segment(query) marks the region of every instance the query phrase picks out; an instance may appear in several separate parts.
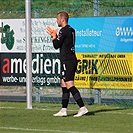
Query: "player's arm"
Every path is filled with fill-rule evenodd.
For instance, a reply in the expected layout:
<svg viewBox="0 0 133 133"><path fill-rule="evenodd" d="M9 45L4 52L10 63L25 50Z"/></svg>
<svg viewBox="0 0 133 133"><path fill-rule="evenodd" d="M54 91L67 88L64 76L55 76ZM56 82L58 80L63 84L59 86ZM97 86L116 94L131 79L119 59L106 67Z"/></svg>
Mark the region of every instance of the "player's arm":
<svg viewBox="0 0 133 133"><path fill-rule="evenodd" d="M63 43L63 42L65 35L65 30L60 30L58 35L56 34L56 30L52 29L49 25L47 28L46 26L46 30L47 32L52 38L54 48L56 49L60 48Z"/></svg>
<svg viewBox="0 0 133 133"><path fill-rule="evenodd" d="M58 35L56 39L53 40L53 44L55 49L57 49L61 47L63 43L65 36L65 32L62 30L60 30Z"/></svg>

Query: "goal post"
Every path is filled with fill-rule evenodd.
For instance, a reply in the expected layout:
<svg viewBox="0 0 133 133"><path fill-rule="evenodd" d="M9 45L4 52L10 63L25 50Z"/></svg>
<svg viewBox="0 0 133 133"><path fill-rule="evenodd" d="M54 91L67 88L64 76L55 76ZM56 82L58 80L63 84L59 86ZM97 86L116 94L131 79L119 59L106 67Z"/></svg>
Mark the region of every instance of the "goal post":
<svg viewBox="0 0 133 133"><path fill-rule="evenodd" d="M32 109L32 50L31 35L31 0L25 0L25 16L26 14L25 22L26 26L25 24L26 28L25 26L26 31L25 29L26 35L26 70L27 68L26 72L26 76L27 82L26 81L27 95L27 107L28 109Z"/></svg>

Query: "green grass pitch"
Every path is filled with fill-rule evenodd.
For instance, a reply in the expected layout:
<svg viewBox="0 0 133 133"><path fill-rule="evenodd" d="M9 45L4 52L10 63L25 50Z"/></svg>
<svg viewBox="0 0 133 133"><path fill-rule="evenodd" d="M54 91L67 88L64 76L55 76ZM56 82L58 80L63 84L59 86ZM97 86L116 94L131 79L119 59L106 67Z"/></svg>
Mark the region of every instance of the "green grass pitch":
<svg viewBox="0 0 133 133"><path fill-rule="evenodd" d="M61 105L59 104L37 103L33 103L33 109L26 109L26 103L24 102L0 102L0 133L133 133L133 109L131 108L121 108L116 106L106 105L86 105L89 111L90 112L86 115L78 118L74 118L73 116L76 112L77 114L78 109L77 105L73 104L69 104L68 111L68 116L66 117L53 117L53 113L55 113L60 109Z"/></svg>

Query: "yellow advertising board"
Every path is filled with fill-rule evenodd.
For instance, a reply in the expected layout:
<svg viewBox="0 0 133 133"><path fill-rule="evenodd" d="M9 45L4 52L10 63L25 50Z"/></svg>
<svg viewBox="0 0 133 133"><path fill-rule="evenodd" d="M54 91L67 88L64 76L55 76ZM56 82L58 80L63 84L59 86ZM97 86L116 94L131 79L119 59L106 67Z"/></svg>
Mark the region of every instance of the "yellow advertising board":
<svg viewBox="0 0 133 133"><path fill-rule="evenodd" d="M76 55L78 59L78 65L75 77L75 83L76 87L81 88L92 88L111 89L133 89L133 60L132 62L133 57L133 53L77 53Z"/></svg>

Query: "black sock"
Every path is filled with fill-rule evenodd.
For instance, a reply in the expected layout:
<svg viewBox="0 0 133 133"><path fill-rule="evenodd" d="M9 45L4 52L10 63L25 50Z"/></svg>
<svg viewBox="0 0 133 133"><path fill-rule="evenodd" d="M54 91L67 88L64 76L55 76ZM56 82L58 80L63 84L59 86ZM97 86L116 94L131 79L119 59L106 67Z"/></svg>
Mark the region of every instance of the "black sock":
<svg viewBox="0 0 133 133"><path fill-rule="evenodd" d="M67 108L69 101L70 94L69 90L65 87L62 87L62 108Z"/></svg>
<svg viewBox="0 0 133 133"><path fill-rule="evenodd" d="M69 90L73 96L73 97L77 103L80 108L84 106L84 104L80 94L78 90L75 86L74 86L69 89Z"/></svg>

